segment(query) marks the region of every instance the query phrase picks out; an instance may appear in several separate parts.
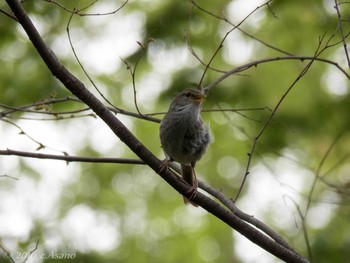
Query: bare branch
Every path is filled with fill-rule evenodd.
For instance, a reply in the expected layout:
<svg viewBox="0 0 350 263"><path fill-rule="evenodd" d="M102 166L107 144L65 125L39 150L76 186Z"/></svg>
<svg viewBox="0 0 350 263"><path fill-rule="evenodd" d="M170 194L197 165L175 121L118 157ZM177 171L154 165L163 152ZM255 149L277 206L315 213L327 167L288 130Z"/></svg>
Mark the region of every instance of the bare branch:
<svg viewBox="0 0 350 263"><path fill-rule="evenodd" d="M11 14L2 9L0 9L0 13L2 13L7 16L16 21L17 22L18 22L17 18Z"/></svg>
<svg viewBox="0 0 350 263"><path fill-rule="evenodd" d="M310 260L311 263L312 261L312 257L313 259L312 252L308 235L306 223L306 218L303 214L300 208L300 207L292 198L288 197L288 198L293 204L296 208L301 221L303 236L304 234L304 238L308 252L308 256Z"/></svg>
<svg viewBox="0 0 350 263"><path fill-rule="evenodd" d="M11 176L4 174L6 175L0 175L1 178L9 178L14 180L18 180L18 178Z"/></svg>
<svg viewBox="0 0 350 263"><path fill-rule="evenodd" d="M89 8L95 4L98 0L96 0L86 6L82 8L79 8L79 11L78 9L70 10L61 4L55 1L51 0L43 0L43 1L54 4L55 5L59 7L65 11L73 14L74 13L80 13L80 12Z"/></svg>
<svg viewBox="0 0 350 263"><path fill-rule="evenodd" d="M347 44L346 44L344 31L342 23L341 14L340 15L339 5L337 1L338 0L334 0L335 5L334 7L336 10L338 18L338 23L341 33L344 49L346 58L348 65L349 69L350 67L350 61L348 52L347 48Z"/></svg>
<svg viewBox="0 0 350 263"><path fill-rule="evenodd" d="M122 62L127 66L127 70L130 72L132 80L133 92L134 100L134 104L136 109L138 113L142 118L147 119L147 118L148 117L141 113L141 112L138 106L137 96L137 92L135 79L137 67L142 57L142 53L137 60L133 68L128 62L121 58ZM140 43L140 45L143 49L145 48L143 44L142 46Z"/></svg>
<svg viewBox="0 0 350 263"><path fill-rule="evenodd" d="M9 106L4 104L0 104L0 107L7 109L7 111L0 111L0 118L1 118L15 112L30 112L34 113L47 114L47 112L43 112L38 109L40 109L44 108L45 109L47 105L71 101L82 103L81 101L75 98L71 97L66 97L64 98L52 98L43 100L33 103L30 104L17 107ZM29 109L34 108L34 111Z"/></svg>
<svg viewBox="0 0 350 263"><path fill-rule="evenodd" d="M74 97L66 97L64 98L54 98L42 100L31 104L16 107L3 104L0 104L0 107L7 109L6 111L0 111L0 119L9 115L16 112L21 112L39 114L54 115L77 113L90 110L92 109L88 107L76 110L70 111L61 112L45 111L40 110L42 109L46 109L48 105L53 104L71 101L76 102L83 104L82 101ZM107 107L110 111L116 114L122 114L127 116L134 117L140 119L145 119L153 122L160 123L160 119L152 117L153 114L144 114L144 117L140 116L140 114L119 108L111 107ZM91 114L86 116L92 116ZM56 119L61 119L60 117ZM30 108L34 108L33 110Z"/></svg>
<svg viewBox="0 0 350 263"><path fill-rule="evenodd" d="M227 73L225 72L227 71L215 68L214 68L210 65L209 65L203 61L200 57L195 51L191 43L188 31L187 29L185 32L185 40L188 48L191 54L204 66L213 71L221 73Z"/></svg>
<svg viewBox="0 0 350 263"><path fill-rule="evenodd" d="M242 182L235 198L234 201L236 201L241 193L242 190L246 180L250 172L251 161L254 154L256 145L258 141L267 128L270 124L278 109L284 100L290 92L298 82L308 71L315 60L316 59L312 59L303 69L293 82L289 87L283 94L281 98L280 98L265 124L260 131L253 140L252 146L250 151L248 154L248 160L247 162L245 174L244 174ZM322 44L321 39L320 41L317 48L315 52L314 58L318 57L324 50L323 48L320 52L321 42Z"/></svg>
<svg viewBox="0 0 350 263"><path fill-rule="evenodd" d="M71 10L67 8L61 4L55 1L51 0L43 0L46 2L51 3L56 5L62 9L70 13L75 14L81 16L100 16L111 15L115 14L121 10L129 1L130 0L127 0L119 7L113 11L108 12L104 13L84 13L80 12L83 11L89 8L99 1L97 0L96 0L84 7L83 8Z"/></svg>
<svg viewBox="0 0 350 263"><path fill-rule="evenodd" d="M2 255L3 259L10 261L12 263L16 263L14 259L12 258L11 253L12 252L10 252L1 244L0 243L0 248L4 253L4 255Z"/></svg>
<svg viewBox="0 0 350 263"><path fill-rule="evenodd" d="M328 148L321 160L317 169L315 173L315 177L312 183L309 194L308 195L308 199L304 216L306 217L310 208L312 197L314 191L318 180L321 176L321 170L326 160L337 143L340 139L343 134L339 134Z"/></svg>
<svg viewBox="0 0 350 263"><path fill-rule="evenodd" d="M9 124L15 127L20 131L19 134L19 135L23 135L27 137L30 140L36 144L37 144L37 146L36 150L46 149L45 148L58 152L62 152L60 153L67 154L64 151L58 150L51 147L45 145L31 136L27 133L18 125L11 121L7 119L0 119L0 120Z"/></svg>
<svg viewBox="0 0 350 263"><path fill-rule="evenodd" d="M346 78L350 80L350 76L339 64L335 62L330 60L317 57L303 56L288 56L284 57L277 57L258 60L251 62L235 68L227 72L205 87L204 89L209 90L213 88L219 84L221 82L230 76L240 72L242 72L250 68L255 67L261 64L272 62L276 62L284 60L299 60L302 62L311 60L312 61L316 61L329 64L334 66L343 73L346 77Z"/></svg>
<svg viewBox="0 0 350 263"><path fill-rule="evenodd" d="M215 14L205 9L198 5L195 1L191 0L190 1L192 4L194 6L203 12L215 18L223 21L227 23L238 30L245 35L258 42L265 46L283 54L290 56L292 56L292 54L288 52L274 46L257 38L251 34L250 34L246 31L240 28L239 25L236 25L229 20L225 15L221 16ZM269 1L262 5L261 6L261 7L265 5L267 5L267 6L274 17L277 17L271 9L270 4L271 1Z"/></svg>
<svg viewBox="0 0 350 263"><path fill-rule="evenodd" d="M24 261L22 262L24 263L28 262L27 261L30 257L37 249L39 244L39 240L37 240L37 241L34 248L28 253L26 253L27 255Z"/></svg>
<svg viewBox="0 0 350 263"><path fill-rule="evenodd" d="M222 39L217 48L213 54L211 58L207 64L201 78L199 82L198 87L201 87L205 76L207 71L215 58L219 52L221 48L222 48L225 41L229 35L231 33L237 28L241 25L253 14L258 10L269 3L272 0L269 0L269 1L262 5L257 7L252 11L236 25L230 30L228 31ZM193 5L194 2L195 1L191 1Z"/></svg>
<svg viewBox="0 0 350 263"><path fill-rule="evenodd" d="M67 163L74 162L78 162L101 163L105 163L126 164L131 164L144 165L145 163L141 160L138 159L120 158L94 157L71 156L66 153L63 155L57 155L29 152L20 151L9 149L5 149L7 150L0 150L0 155L8 155L25 157L29 158L42 159L46 159L66 161Z"/></svg>
<svg viewBox="0 0 350 263"><path fill-rule="evenodd" d="M70 32L70 24L75 13L71 13L71 15L67 24L66 29L70 45L75 58L78 63L80 67L83 71L85 75L89 80L95 89L99 94L108 104L114 108L119 109L111 103L104 95L97 86L83 65L78 56L73 45L73 44Z"/></svg>
<svg viewBox="0 0 350 263"><path fill-rule="evenodd" d="M229 108L211 109L203 109L200 111L204 113L221 112L232 112L237 113L247 111L270 111L272 110L267 107L256 107L252 108ZM167 113L165 112L154 112L152 113L148 113L145 115L150 116L163 115Z"/></svg>

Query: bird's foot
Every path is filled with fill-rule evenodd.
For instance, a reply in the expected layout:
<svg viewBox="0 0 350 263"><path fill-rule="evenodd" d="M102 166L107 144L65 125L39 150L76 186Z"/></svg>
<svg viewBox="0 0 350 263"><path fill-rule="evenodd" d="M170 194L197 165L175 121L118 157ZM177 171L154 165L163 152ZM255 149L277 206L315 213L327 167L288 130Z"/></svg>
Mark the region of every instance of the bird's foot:
<svg viewBox="0 0 350 263"><path fill-rule="evenodd" d="M191 201L192 200L196 197L198 189L197 191L197 189L199 188L195 187L191 187L191 189L185 193L189 193L191 194L189 198L187 199Z"/></svg>
<svg viewBox="0 0 350 263"><path fill-rule="evenodd" d="M163 172L168 170L169 168L169 163L173 160L168 159L164 159L166 160L163 160L161 166L160 164L159 172Z"/></svg>
<svg viewBox="0 0 350 263"><path fill-rule="evenodd" d="M187 193L191 195L187 198L188 197L184 197L184 203L187 204L191 204L196 207L199 206L193 202L191 201L196 197L197 193L197 187L192 186L191 189L186 192Z"/></svg>

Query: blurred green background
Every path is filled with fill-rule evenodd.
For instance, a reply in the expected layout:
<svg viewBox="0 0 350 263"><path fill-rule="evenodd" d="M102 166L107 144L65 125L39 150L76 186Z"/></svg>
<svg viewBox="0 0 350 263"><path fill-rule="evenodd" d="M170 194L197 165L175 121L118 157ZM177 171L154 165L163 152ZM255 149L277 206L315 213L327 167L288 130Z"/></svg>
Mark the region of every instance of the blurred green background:
<svg viewBox="0 0 350 263"><path fill-rule="evenodd" d="M9 251L16 262L22 262L38 241L38 246L27 262L269 262L279 261L200 208L186 207L177 193L149 168L143 165L73 163L0 156L0 175L13 176L0 178L0 244ZM76 60L68 40L67 27L76 53L89 76L108 100L118 108L135 112L132 77L124 61L134 70L138 105L142 113L165 112L174 95L184 88L199 83L205 68L195 55L205 64L211 59L222 39L232 26L219 16L237 24L264 2L258 1L195 1L203 10L196 7L189 1L130 1L118 12L108 15L124 3L117 1L25 1L23 5L44 39L65 66L81 79L89 89L99 96ZM261 220L276 230L298 251L307 257L309 244L313 262L350 262L349 185L350 111L349 78L333 65L316 61L283 101L269 125L257 142L247 183L237 204L239 208ZM202 117L210 125L215 141L196 168L199 178L233 198L237 192L243 177L254 138L259 134L277 103L306 65L308 60L281 60L262 64L230 77L211 90L204 105L204 110L233 109L247 109L242 111L203 112ZM329 44L320 57L332 61L349 73L334 1L273 1L255 11L240 27L229 34L206 74L202 84L207 85L229 70L255 60L291 55L312 57L322 39L320 50ZM68 101L34 108L37 112L15 112L0 118L0 150L11 149L46 153L102 157L135 158L134 154L121 143L105 125L88 111L73 112L85 108L80 102ZM5 105L17 107L43 100L72 96L49 72L19 25L4 13L0 13L0 82L2 111ZM158 124L117 114L132 132L160 159L164 159L158 137ZM346 42L350 29L350 3L339 5ZM3 0L0 4L1 11L11 12ZM80 10L81 16L75 15L70 19L72 10ZM10 262L2 256L0 262Z"/></svg>

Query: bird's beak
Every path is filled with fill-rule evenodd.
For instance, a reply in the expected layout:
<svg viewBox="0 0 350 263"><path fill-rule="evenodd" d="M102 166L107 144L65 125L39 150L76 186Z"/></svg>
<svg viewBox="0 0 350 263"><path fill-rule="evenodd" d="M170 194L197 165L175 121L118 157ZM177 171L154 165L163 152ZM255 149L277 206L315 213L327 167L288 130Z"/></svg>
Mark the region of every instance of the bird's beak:
<svg viewBox="0 0 350 263"><path fill-rule="evenodd" d="M204 94L202 95L199 94L195 96L194 95L193 100L194 102L200 104L204 101L206 96Z"/></svg>

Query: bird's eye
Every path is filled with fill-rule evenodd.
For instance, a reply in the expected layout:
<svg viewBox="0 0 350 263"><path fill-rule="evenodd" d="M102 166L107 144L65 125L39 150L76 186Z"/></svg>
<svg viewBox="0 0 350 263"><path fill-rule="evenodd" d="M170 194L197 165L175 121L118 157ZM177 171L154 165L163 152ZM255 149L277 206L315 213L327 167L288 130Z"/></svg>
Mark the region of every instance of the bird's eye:
<svg viewBox="0 0 350 263"><path fill-rule="evenodd" d="M186 93L185 94L186 97L190 97L190 92L188 92Z"/></svg>

